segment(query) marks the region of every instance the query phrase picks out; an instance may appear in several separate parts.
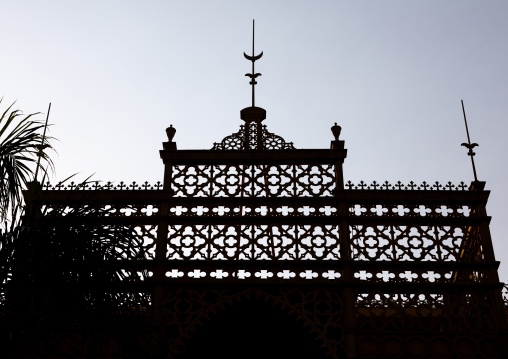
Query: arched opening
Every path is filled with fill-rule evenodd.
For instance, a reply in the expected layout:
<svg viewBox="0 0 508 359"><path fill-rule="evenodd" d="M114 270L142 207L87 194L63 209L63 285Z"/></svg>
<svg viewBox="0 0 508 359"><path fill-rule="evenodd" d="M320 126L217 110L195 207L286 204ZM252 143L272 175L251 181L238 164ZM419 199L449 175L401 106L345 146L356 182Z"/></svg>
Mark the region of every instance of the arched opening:
<svg viewBox="0 0 508 359"><path fill-rule="evenodd" d="M193 333L191 337L181 349L181 354L176 357L180 359L203 358L240 359L245 358L261 358L265 359L278 358L330 358L321 344L303 323L278 306L276 306L253 294L225 308L214 315Z"/></svg>

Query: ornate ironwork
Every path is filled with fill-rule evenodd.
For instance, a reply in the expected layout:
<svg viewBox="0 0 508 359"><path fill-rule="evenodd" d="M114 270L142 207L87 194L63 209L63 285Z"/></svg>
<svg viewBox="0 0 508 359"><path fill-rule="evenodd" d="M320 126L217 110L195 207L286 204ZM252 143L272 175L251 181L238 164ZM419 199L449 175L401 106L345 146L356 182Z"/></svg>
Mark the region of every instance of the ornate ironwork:
<svg viewBox="0 0 508 359"><path fill-rule="evenodd" d="M151 184L147 181L141 184L136 183L135 181L129 184L127 184L121 181L117 184L109 181L105 183L102 183L98 181L92 181L85 183L76 183L73 181L66 183L59 182L61 183L53 184L47 182L43 185L43 189L47 191L52 190L62 190L66 191L70 190L89 191L99 191L136 190L162 190L163 185L159 180L156 184Z"/></svg>
<svg viewBox="0 0 508 359"><path fill-rule="evenodd" d="M471 160L474 177L474 181L478 181L475 165L474 160L475 152L473 151L474 147L480 146L476 143L471 143L467 122L464 106L463 100L461 100L462 107L464 118L467 136L468 142L466 143L462 143L461 146L467 147L468 151L468 156L470 156Z"/></svg>
<svg viewBox="0 0 508 359"><path fill-rule="evenodd" d="M416 357L457 357L506 358L507 299L501 291L485 207L489 193L481 182L453 184L425 183L344 183L341 169L346 152L336 127L330 150L296 150L281 139L276 145L267 145L269 136L257 133L263 116L259 108L251 108L243 114L249 127L215 145L214 149L240 151L177 150L171 136L160 155L165 165L164 185L134 184L45 185L37 200L42 220L52 223L66 223L68 214L87 207L105 215L74 219L83 224L121 228L133 234L132 247L118 246L115 250L118 259L108 264L122 273L124 280L112 290L132 298L124 303L144 303L138 339L153 357L184 358L187 345L201 330L227 309L252 297L261 298L292 315L312 332L311 340L317 341L329 358ZM106 346L101 355L120 356L128 345L113 337L116 351ZM76 329L75 353L86 353L82 341L94 341ZM257 119L247 118L253 112Z"/></svg>
<svg viewBox="0 0 508 359"><path fill-rule="evenodd" d="M224 138L220 143L214 143L212 150L235 150L258 149L258 124L254 122L250 122L245 125L241 125L239 132L233 134ZM262 149L271 150L282 150L295 149L295 148L292 142L286 142L283 138L268 131L266 125L261 125L261 137ZM249 126L250 139L246 147L245 140L246 135L245 126Z"/></svg>
<svg viewBox="0 0 508 359"><path fill-rule="evenodd" d="M255 86L257 83L256 78L262 75L260 74L262 73L255 73L255 61L259 60L263 55L263 51L259 55L255 55L254 44L255 46L255 36L254 38L255 32L255 27L254 29L255 23L253 19L253 27L252 48L252 56L250 56L244 53L244 57L248 60L252 62L252 71L250 74L248 73L244 75L248 77L252 80L248 83L252 85L252 107L255 107Z"/></svg>
<svg viewBox="0 0 508 359"><path fill-rule="evenodd" d="M214 320L241 303L247 303L244 312L256 309L250 299L262 300L291 316L311 334L302 340L310 351L301 356L318 357L311 344L318 342L327 358L508 358L507 287L500 283L485 209L489 193L477 179L471 185L430 183L344 183L342 165L347 154L337 123L332 128L333 137L330 149L299 149L265 128L266 111L254 104L254 87L259 74L254 72L254 62L264 54L254 55L254 32L252 56L244 55L251 63L252 106L241 110L242 125L239 131L214 144L212 150L178 150L173 138L177 130L171 126L166 130L167 139L160 154L165 167L163 183L127 183L46 184L26 197L37 219L46 229L71 228L63 238L92 242L93 263L81 257L63 263L57 272L85 279L81 288L93 314L106 293L115 297L114 313L120 315L119 327L87 326L77 318L39 326L35 331L13 339L17 357L49 356L54 357L126 357L177 358L209 356L208 347L191 342L209 325L212 332L221 331ZM237 321L234 330L240 332L253 324ZM91 238L78 234L81 227L91 229ZM99 239L96 230L101 228L111 235ZM222 346L220 354L223 358L231 345ZM280 323L266 322L258 331ZM474 144L466 145L472 160ZM52 304L46 295L44 305ZM30 297L27 303L38 302Z"/></svg>
<svg viewBox="0 0 508 359"><path fill-rule="evenodd" d="M153 350L178 358L189 339L215 316L220 316L225 307L253 295L263 298L293 314L312 330L314 338L325 348L328 357L459 356L467 348L478 357L503 357L501 329L506 327L506 316L498 310L503 307L492 251L484 209L488 193L473 185L468 192L466 186L415 184L347 184L340 189L341 168L336 159L340 149L328 151L329 159L317 150L288 150L299 158L298 163L288 164L286 152L266 151L262 161L243 155L231 158L216 156L214 151L166 151L161 154L166 160L166 188L139 191L137 186L89 187L87 191L46 188L41 197L42 208L48 219L56 206L66 205L71 210L87 205L110 210L107 217L82 219L96 224L132 226L139 236L144 260L126 258L114 265L125 273L125 288L145 285L152 294L150 313L161 313L159 319L163 329L143 333L154 340Z"/></svg>
<svg viewBox="0 0 508 359"><path fill-rule="evenodd" d="M465 191L469 189L469 185L463 182L456 184L449 182L443 185L436 181L432 184L423 181L421 184L417 184L412 181L408 184L404 184L399 181L393 185L387 181L383 182L372 181L371 185L361 180L358 184L348 181L344 186L350 190L396 190L427 191L444 190L448 191L452 190ZM47 181L43 186L44 190L101 190L106 191L115 190L163 190L163 185L159 180L156 184L151 184L147 181L141 184L134 182L127 184L122 181L116 184L112 182L101 183L94 181L85 184L72 182L52 184ZM296 149L294 148L286 148L289 149ZM333 174L328 175L333 177Z"/></svg>
<svg viewBox="0 0 508 359"><path fill-rule="evenodd" d="M440 190L444 190L448 191L453 190L459 190L464 191L468 190L470 186L462 181L457 186L450 182L447 182L444 186L437 181L432 184L428 183L424 181L419 185L412 181L408 184L404 184L399 181L393 185L387 181L381 183L374 180L370 185L362 180L356 185L349 180L345 185L346 188L350 190L412 190L410 191L419 190L425 190L423 191L434 190L438 191Z"/></svg>

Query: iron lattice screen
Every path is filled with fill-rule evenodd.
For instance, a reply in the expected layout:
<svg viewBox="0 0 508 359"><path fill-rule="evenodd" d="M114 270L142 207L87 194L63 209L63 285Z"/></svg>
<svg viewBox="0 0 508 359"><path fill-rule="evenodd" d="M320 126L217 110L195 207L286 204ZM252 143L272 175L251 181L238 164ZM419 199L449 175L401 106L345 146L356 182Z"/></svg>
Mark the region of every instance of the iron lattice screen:
<svg viewBox="0 0 508 359"><path fill-rule="evenodd" d="M124 280L114 288L120 293L144 293L140 304L152 329L147 332L157 342L152 346L170 357L186 357L186 345L197 330L229 305L255 297L277 306L298 319L320 344L328 357L461 357L465 353L481 358L502 357L506 351L504 344L507 321L488 225L489 221L485 208L489 194L482 182L452 184L352 183L343 181L342 164L346 156L343 141L334 140L330 150L298 150L278 136L270 133L258 122L247 122L237 134L227 137L211 150L177 150L174 142L166 142L161 154L165 167L164 182L155 184L114 184L80 186L46 185L38 198L43 220L51 223L68 222L67 216L85 206L100 214L74 218L74 225L111 226L134 234L131 247L124 242L113 250L116 256L110 265L122 273Z"/></svg>

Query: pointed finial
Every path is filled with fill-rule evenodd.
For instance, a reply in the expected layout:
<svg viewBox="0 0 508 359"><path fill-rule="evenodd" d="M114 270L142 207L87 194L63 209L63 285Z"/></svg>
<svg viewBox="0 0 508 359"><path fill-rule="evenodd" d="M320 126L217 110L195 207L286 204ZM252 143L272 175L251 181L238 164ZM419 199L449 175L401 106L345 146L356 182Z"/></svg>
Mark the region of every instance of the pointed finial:
<svg viewBox="0 0 508 359"><path fill-rule="evenodd" d="M335 139L335 141L338 141L340 135L341 129L341 127L337 125L336 121L334 125L334 126L331 127L331 130L333 135Z"/></svg>
<svg viewBox="0 0 508 359"><path fill-rule="evenodd" d="M168 136L168 140L170 143L173 139L176 132L176 129L171 125L166 130L167 138Z"/></svg>
<svg viewBox="0 0 508 359"><path fill-rule="evenodd" d="M254 36L255 32L254 21L253 19L253 29L252 52L252 56L247 55L244 51L244 57L248 60L252 61L252 73L250 74L248 73L244 75L247 76L252 80L248 83L252 85L252 107L255 107L255 85L257 84L256 79L257 77L262 75L259 73L255 73L254 68L254 62L262 57L263 53L262 51L259 55L255 56L254 43Z"/></svg>
<svg viewBox="0 0 508 359"><path fill-rule="evenodd" d="M461 146L463 146L467 148L468 149L468 153L467 153L471 158L472 165L474 176L475 182L478 182L475 165L474 160L475 153L473 150L474 147L479 146L477 143L471 143L468 128L466 117L463 100L461 100L461 101L463 112L465 123L466 131L467 135L468 143L462 143Z"/></svg>

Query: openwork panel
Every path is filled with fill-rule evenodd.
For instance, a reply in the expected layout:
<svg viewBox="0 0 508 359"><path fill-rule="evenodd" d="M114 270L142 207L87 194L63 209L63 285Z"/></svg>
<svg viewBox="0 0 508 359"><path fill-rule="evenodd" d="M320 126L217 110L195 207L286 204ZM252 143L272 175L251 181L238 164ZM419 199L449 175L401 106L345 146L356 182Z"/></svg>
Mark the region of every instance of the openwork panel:
<svg viewBox="0 0 508 359"><path fill-rule="evenodd" d="M261 265L255 267L249 266L243 269L239 262L223 262L214 266L199 265L198 263L191 269L187 267L178 268L178 262L172 262L172 269L165 272L166 278L170 278L170 281L188 282L192 282L197 280L216 281L217 284L226 282L229 283L247 282L254 283L281 283L296 282L301 283L311 281L324 283L328 284L332 281L337 282L342 278L342 270L336 268L332 269L321 266L308 269L310 267L299 266L293 269L292 262L287 261L288 266L275 269ZM268 263L265 260L264 264Z"/></svg>
<svg viewBox="0 0 508 359"><path fill-rule="evenodd" d="M435 205L401 204L373 204L364 204L357 204L349 205L349 211L350 215L360 217L427 217L436 218L445 217L450 218L476 216L478 212L473 212L470 206L464 205Z"/></svg>
<svg viewBox="0 0 508 359"><path fill-rule="evenodd" d="M486 282L488 278L487 271L481 269L461 268L456 268L452 269L435 266L431 266L426 268L402 268L393 266L388 269L381 267L356 269L353 275L357 282L364 283L410 283L433 284L446 284L450 283L471 284Z"/></svg>
<svg viewBox="0 0 508 359"><path fill-rule="evenodd" d="M337 208L334 206L319 205L307 206L262 206L264 205L251 206L247 205L243 206L205 206L198 205L194 206L174 206L170 208L171 215L176 216L190 217L207 216L214 216L223 217L233 216L262 217L268 216L285 217L304 216L311 217L324 217L335 216L337 213Z"/></svg>
<svg viewBox="0 0 508 359"><path fill-rule="evenodd" d="M74 203L75 204L68 203L63 205L58 203L54 204L46 204L41 206L41 210L44 215L51 216L65 216L69 214L84 213L90 218L99 216L102 217L148 217L157 214L159 210L159 205L155 204L145 204L141 203L133 204L125 204L113 203L109 204L103 203L90 204Z"/></svg>
<svg viewBox="0 0 508 359"><path fill-rule="evenodd" d="M356 301L357 327L361 329L370 329L388 331L419 331L470 332L486 332L498 330L498 322L496 316L494 301L495 293L489 290L479 291L455 291L439 290L435 292L424 291L412 293L411 291L387 292L373 290L367 293L358 293Z"/></svg>
<svg viewBox="0 0 508 359"><path fill-rule="evenodd" d="M169 229L168 248L167 258L181 260L317 260L335 260L340 258L339 251L339 227L334 225L198 225L170 225Z"/></svg>
<svg viewBox="0 0 508 359"><path fill-rule="evenodd" d="M103 183L96 181L92 181L84 183L76 183L72 181L67 183L61 182L54 184L47 182L43 184L43 189L47 191L51 190L64 191L124 191L128 190L130 191L163 190L163 184L159 181L154 184L150 184L147 180L143 183L138 183L134 181L129 184L122 181L115 183L110 181Z"/></svg>
<svg viewBox="0 0 508 359"><path fill-rule="evenodd" d="M420 185L412 181L408 184L404 184L399 181L393 185L387 181L381 183L374 180L371 184L361 181L357 184L355 184L349 181L345 184L345 188L351 190L408 190L439 191L443 190L448 191L464 191L468 190L469 186L462 181L457 185L450 182L443 185L436 181L434 184L428 183L424 180Z"/></svg>
<svg viewBox="0 0 508 359"><path fill-rule="evenodd" d="M255 122L250 122L247 126L243 125L240 126L240 131L224 138L220 143L214 143L212 150L231 150L258 149L258 139L262 140L260 143L262 149L269 150L282 150L295 149L295 148L292 142L286 142L282 137L268 131L266 125L260 125L261 133L258 135L258 124ZM245 146L246 130L250 131L249 132L247 147Z"/></svg>
<svg viewBox="0 0 508 359"><path fill-rule="evenodd" d="M333 165L315 164L317 165L181 165L173 167L173 178L172 189L176 197L309 197L332 196L332 192L335 188L335 177Z"/></svg>
<svg viewBox="0 0 508 359"><path fill-rule="evenodd" d="M140 225L133 228L141 240L143 250L145 259L155 259L155 251L157 232L157 225Z"/></svg>
<svg viewBox="0 0 508 359"><path fill-rule="evenodd" d="M429 226L367 225L354 225L350 227L351 235L352 258L356 260L381 261L476 261L483 260L483 251L477 229L458 226Z"/></svg>

